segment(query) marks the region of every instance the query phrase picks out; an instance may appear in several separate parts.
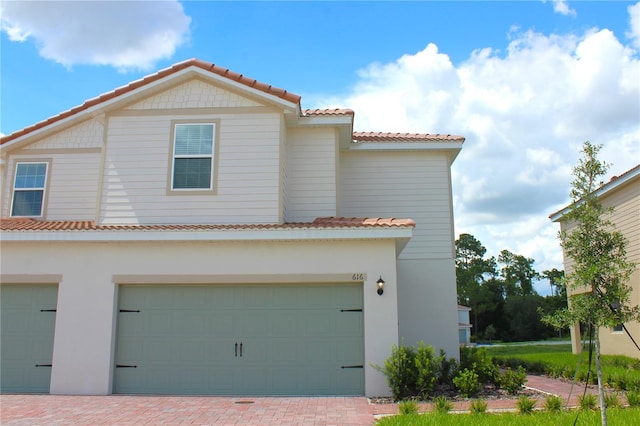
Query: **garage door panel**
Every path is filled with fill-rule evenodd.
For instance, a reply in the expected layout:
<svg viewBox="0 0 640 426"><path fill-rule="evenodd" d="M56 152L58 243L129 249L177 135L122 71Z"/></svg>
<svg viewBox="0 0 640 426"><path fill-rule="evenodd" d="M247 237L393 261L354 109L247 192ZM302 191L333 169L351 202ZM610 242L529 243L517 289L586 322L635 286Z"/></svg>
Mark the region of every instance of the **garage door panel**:
<svg viewBox="0 0 640 426"><path fill-rule="evenodd" d="M117 369L115 380L115 393L144 393L246 395L277 395L364 394L363 369L345 374L340 367L346 364L363 364L362 310L346 314L340 311L342 305L357 310L362 306L362 285L299 285L155 286L120 286L120 305L140 310L138 323L120 312L118 324L116 359L140 366L136 369ZM137 299L133 305L128 299L130 293Z"/></svg>
<svg viewBox="0 0 640 426"><path fill-rule="evenodd" d="M3 284L0 288L0 355L0 392L49 392L51 369L57 298L57 285ZM47 365L38 367L35 365Z"/></svg>

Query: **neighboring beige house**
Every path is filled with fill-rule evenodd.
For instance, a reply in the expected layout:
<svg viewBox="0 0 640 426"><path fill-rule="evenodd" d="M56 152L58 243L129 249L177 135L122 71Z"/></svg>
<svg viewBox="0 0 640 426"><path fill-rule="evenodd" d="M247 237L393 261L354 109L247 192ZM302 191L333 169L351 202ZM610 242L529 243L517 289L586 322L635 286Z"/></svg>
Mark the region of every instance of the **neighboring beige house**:
<svg viewBox="0 0 640 426"><path fill-rule="evenodd" d="M470 322L470 314L471 308L461 305L457 305L458 313L458 322L459 344L462 345L469 345L471 341L471 331L472 325Z"/></svg>
<svg viewBox="0 0 640 426"><path fill-rule="evenodd" d="M632 287L631 305L640 305L640 164L619 176L613 178L597 190L597 194L603 206L615 208L608 218L614 225L627 239L627 255L629 260L636 263L636 267L628 284ZM631 340L621 327L614 329L604 328L600 329L601 349L603 354L617 354L640 358L640 353ZM559 222L562 230L570 230L572 226L563 220L571 206L568 206L550 216L552 221ZM579 326L571 327L572 347L574 353L579 353L582 349ZM640 324L635 322L624 324L633 338L640 344ZM567 275L572 272L572 260L565 255L564 264Z"/></svg>
<svg viewBox="0 0 640 426"><path fill-rule="evenodd" d="M300 97L201 60L188 60L99 96L47 120L1 138L1 207L2 391L73 394L360 395L390 395L385 377L371 365L383 363L394 344L424 342L458 357L454 235L450 168L465 138L442 134L353 133L353 110L301 110Z"/></svg>

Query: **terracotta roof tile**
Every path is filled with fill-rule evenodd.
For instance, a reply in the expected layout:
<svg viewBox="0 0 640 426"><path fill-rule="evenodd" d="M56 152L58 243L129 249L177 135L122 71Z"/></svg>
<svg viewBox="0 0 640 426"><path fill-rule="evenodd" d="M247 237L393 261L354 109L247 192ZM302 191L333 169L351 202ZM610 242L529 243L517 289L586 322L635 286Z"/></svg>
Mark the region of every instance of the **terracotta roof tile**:
<svg viewBox="0 0 640 426"><path fill-rule="evenodd" d="M82 104L30 126L3 137L0 140L0 145L64 119L101 103L112 99L187 68L193 66L206 70L242 84L299 105L301 97L300 96L244 76L214 64L197 59L191 59L178 63L125 85L86 101Z"/></svg>
<svg viewBox="0 0 640 426"><path fill-rule="evenodd" d="M275 224L167 224L145 225L97 225L92 221L45 221L28 218L6 218L0 219L0 231L6 231L202 231L227 230L290 229L355 228L378 227L415 227L415 222L410 219L380 218L353 218L325 217L316 219L312 222Z"/></svg>
<svg viewBox="0 0 640 426"><path fill-rule="evenodd" d="M401 133L379 132L353 132L353 138L354 142L415 142L436 141L440 141L444 140L449 141L463 141L466 139L462 136L446 134L434 134L412 133Z"/></svg>

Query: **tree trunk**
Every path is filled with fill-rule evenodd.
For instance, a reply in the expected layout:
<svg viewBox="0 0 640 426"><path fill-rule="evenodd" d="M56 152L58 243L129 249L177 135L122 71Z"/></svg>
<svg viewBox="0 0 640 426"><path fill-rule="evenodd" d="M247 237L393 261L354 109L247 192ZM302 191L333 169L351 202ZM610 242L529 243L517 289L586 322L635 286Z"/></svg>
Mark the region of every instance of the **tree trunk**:
<svg viewBox="0 0 640 426"><path fill-rule="evenodd" d="M607 426L606 404L604 394L604 388L600 355L599 326L595 326L595 358L597 377L599 398L601 415L601 422L602 426Z"/></svg>

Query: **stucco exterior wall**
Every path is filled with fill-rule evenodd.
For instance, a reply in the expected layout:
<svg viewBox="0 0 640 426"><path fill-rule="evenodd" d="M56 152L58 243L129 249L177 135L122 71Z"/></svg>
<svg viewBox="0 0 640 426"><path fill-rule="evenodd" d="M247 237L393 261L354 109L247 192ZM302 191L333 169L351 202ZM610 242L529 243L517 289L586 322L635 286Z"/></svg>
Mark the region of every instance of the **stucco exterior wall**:
<svg viewBox="0 0 640 426"><path fill-rule="evenodd" d="M76 242L2 243L2 283L59 282L58 299L51 381L51 394L108 394L112 392L113 365L118 285L127 283L210 284L337 282L352 281L354 274L363 274L364 284L365 393L369 396L389 395L389 390L383 375L372 368L371 364L382 365L392 346L398 342L397 289L394 239L361 241L253 242L154 242L102 243ZM381 275L386 282L384 296L376 294L376 281Z"/></svg>
<svg viewBox="0 0 640 426"><path fill-rule="evenodd" d="M443 349L449 357L459 358L457 308L457 297L455 283L455 266L453 258L442 260L398 260L398 324L400 340L409 346L422 341L426 344L433 346L436 351Z"/></svg>

